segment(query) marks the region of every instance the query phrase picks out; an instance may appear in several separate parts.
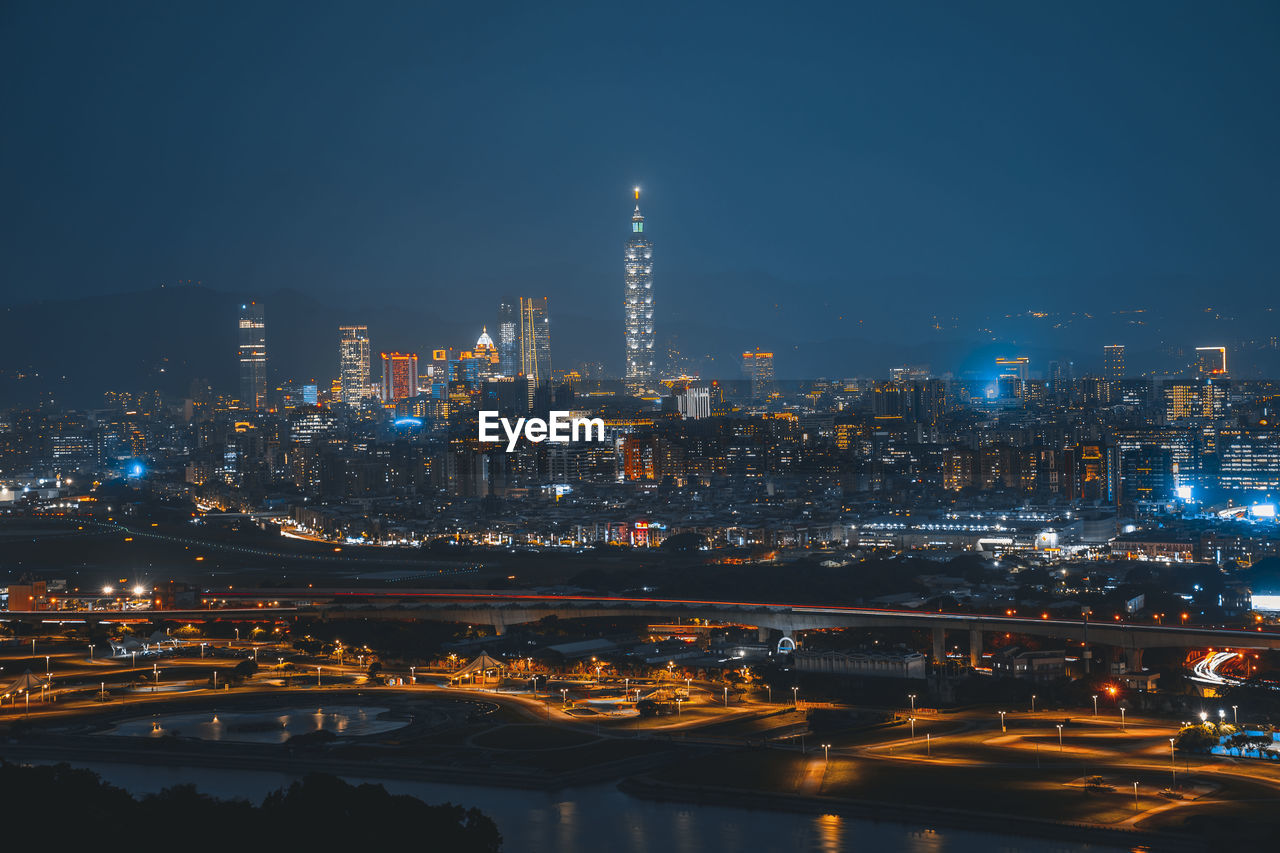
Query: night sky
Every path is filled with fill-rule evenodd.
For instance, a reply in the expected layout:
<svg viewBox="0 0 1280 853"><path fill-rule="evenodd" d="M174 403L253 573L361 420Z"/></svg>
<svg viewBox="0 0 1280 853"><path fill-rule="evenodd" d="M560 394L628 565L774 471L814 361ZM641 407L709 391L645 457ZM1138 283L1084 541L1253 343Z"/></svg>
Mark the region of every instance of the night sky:
<svg viewBox="0 0 1280 853"><path fill-rule="evenodd" d="M502 294L549 294L555 311L557 364L595 357L621 365L622 252L636 183L655 248L659 340L674 333L684 351L810 350L779 373L813 372L814 343L857 341L849 356L895 340L906 358L933 336L976 342L1006 314L1031 310L1107 312L1159 304L1233 311L1275 301L1280 183L1280 5L1273 3L1091 3L635 4L6 3L0 9L3 302L133 291L189 279L236 294L301 289L374 325L387 310L416 318L422 339L382 344L425 348L493 321ZM1116 336L1115 326L1063 333L1059 339L1087 349ZM1038 327L1007 324L989 336L1031 344ZM1146 327L1149 345L1171 330Z"/></svg>

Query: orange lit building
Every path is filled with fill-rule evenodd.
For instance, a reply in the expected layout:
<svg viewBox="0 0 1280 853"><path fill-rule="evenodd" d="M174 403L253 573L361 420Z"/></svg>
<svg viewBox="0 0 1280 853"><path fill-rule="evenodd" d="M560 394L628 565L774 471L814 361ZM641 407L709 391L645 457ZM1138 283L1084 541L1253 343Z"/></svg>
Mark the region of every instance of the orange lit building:
<svg viewBox="0 0 1280 853"><path fill-rule="evenodd" d="M418 355L393 352L381 354L383 372L381 393L384 403L390 403L416 396L418 392Z"/></svg>
<svg viewBox="0 0 1280 853"><path fill-rule="evenodd" d="M47 582L42 580L32 581L28 580L20 583L10 584L9 588L8 607L9 611L40 611L49 609L50 605L47 592Z"/></svg>

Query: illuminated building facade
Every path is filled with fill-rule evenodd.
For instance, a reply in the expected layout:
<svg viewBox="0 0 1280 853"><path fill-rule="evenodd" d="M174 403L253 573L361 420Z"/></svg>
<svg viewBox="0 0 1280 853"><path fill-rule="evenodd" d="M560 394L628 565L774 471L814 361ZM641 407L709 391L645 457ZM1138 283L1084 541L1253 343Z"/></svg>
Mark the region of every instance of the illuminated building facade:
<svg viewBox="0 0 1280 853"><path fill-rule="evenodd" d="M520 360L519 355L518 337L519 319L516 306L510 300L504 300L499 306L499 316L497 346L499 355L499 362L500 372L505 376L515 376L519 371Z"/></svg>
<svg viewBox="0 0 1280 853"><path fill-rule="evenodd" d="M549 298L520 297L519 302L520 334L520 370L535 386L551 381L550 328L549 323Z"/></svg>
<svg viewBox="0 0 1280 853"><path fill-rule="evenodd" d="M416 396L418 392L418 356L414 354L393 353L381 353L382 367L382 377L381 396L384 403L390 403Z"/></svg>
<svg viewBox="0 0 1280 853"><path fill-rule="evenodd" d="M370 386L371 360L370 340L367 325L339 326L339 356L340 364L339 377L341 400L346 403L354 405L367 396L371 396L373 392Z"/></svg>
<svg viewBox="0 0 1280 853"><path fill-rule="evenodd" d="M1131 505L1139 502L1168 500L1174 496L1176 487L1175 474L1176 466L1171 451L1156 444L1147 444L1128 451L1122 451L1122 495L1125 503Z"/></svg>
<svg viewBox="0 0 1280 853"><path fill-rule="evenodd" d="M1210 381L1177 381L1165 385L1163 389L1166 420L1174 421L1192 418L1214 418L1222 415L1226 403L1225 388Z"/></svg>
<svg viewBox="0 0 1280 853"><path fill-rule="evenodd" d="M677 408L684 419L699 419L711 417L711 399L709 390L706 386L688 385L677 396Z"/></svg>
<svg viewBox="0 0 1280 853"><path fill-rule="evenodd" d="M625 383L631 391L640 391L652 388L656 380L652 277L652 263L653 247L644 234L644 220L639 207L639 187L635 191L636 204L632 219L632 232L624 247L625 286L624 293Z"/></svg>
<svg viewBox="0 0 1280 853"><path fill-rule="evenodd" d="M473 350L463 351L459 357L459 378L470 388L476 388L484 381L500 374L500 354L492 339L484 328Z"/></svg>
<svg viewBox="0 0 1280 853"><path fill-rule="evenodd" d="M1225 377L1227 373L1226 348L1219 346L1212 347L1196 347L1196 368L1198 373L1203 376Z"/></svg>
<svg viewBox="0 0 1280 853"><path fill-rule="evenodd" d="M264 311L261 303L251 302L241 305L238 322L239 336L238 352L240 371L240 400L242 407L258 410L267 408L267 360Z"/></svg>
<svg viewBox="0 0 1280 853"><path fill-rule="evenodd" d="M751 386L751 398L756 399L765 399L774 392L774 374L773 353L756 350L743 353L742 369L744 377L750 380Z"/></svg>
<svg viewBox="0 0 1280 853"><path fill-rule="evenodd" d="M1006 399L1023 399L1029 376L1029 358L1024 356L1011 358L997 357L995 361L998 373L998 381L999 397Z"/></svg>
<svg viewBox="0 0 1280 853"><path fill-rule="evenodd" d="M1260 432L1222 438L1219 478L1222 486L1229 489L1256 490L1280 490L1280 433Z"/></svg>
<svg viewBox="0 0 1280 853"><path fill-rule="evenodd" d="M1104 347L1103 360L1103 375L1107 382L1112 383L1117 382L1125 377L1125 345L1109 345Z"/></svg>

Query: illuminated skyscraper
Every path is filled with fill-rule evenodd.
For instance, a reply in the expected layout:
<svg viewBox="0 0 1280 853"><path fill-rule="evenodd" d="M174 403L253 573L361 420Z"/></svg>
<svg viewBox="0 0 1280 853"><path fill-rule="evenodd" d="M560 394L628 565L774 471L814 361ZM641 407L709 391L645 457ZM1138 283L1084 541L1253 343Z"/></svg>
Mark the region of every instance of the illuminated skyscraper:
<svg viewBox="0 0 1280 853"><path fill-rule="evenodd" d="M751 381L751 398L756 399L764 399L770 396L774 390L774 377L773 352L755 351L743 352L743 375Z"/></svg>
<svg viewBox="0 0 1280 853"><path fill-rule="evenodd" d="M518 314L515 306L508 299L499 304L498 319L498 334L497 347L499 355L499 371L506 376L515 376L519 371L520 363L518 341Z"/></svg>
<svg viewBox="0 0 1280 853"><path fill-rule="evenodd" d="M384 403L391 404L397 401L418 395L418 356L414 354L393 353L381 353L382 367L382 378L381 395Z"/></svg>
<svg viewBox="0 0 1280 853"><path fill-rule="evenodd" d="M535 386L551 381L550 334L549 325L549 303L547 298L521 297L519 301L520 335L520 370Z"/></svg>
<svg viewBox="0 0 1280 853"><path fill-rule="evenodd" d="M238 354L240 365L240 399L243 406L250 409L265 409L267 405L267 358L265 336L265 320L263 305L254 301L241 305L238 324L239 332Z"/></svg>
<svg viewBox="0 0 1280 853"><path fill-rule="evenodd" d="M343 326L339 327L340 339L339 350L340 364L339 378L343 402L353 405L373 393L370 383L370 343L367 326Z"/></svg>
<svg viewBox="0 0 1280 853"><path fill-rule="evenodd" d="M1217 347L1196 347L1196 365L1198 373L1203 376L1223 376L1227 374L1226 347L1215 346Z"/></svg>
<svg viewBox="0 0 1280 853"><path fill-rule="evenodd" d="M655 341L653 317L652 262L653 247L644 234L644 218L640 212L638 201L640 190L635 188L636 205L632 218L632 233L625 245L625 280L624 303L626 362L624 380L631 390L643 390L651 388L656 381L655 358Z"/></svg>
<svg viewBox="0 0 1280 853"><path fill-rule="evenodd" d="M1106 345L1104 349L1104 378L1109 382L1117 382L1125 377L1125 345Z"/></svg>

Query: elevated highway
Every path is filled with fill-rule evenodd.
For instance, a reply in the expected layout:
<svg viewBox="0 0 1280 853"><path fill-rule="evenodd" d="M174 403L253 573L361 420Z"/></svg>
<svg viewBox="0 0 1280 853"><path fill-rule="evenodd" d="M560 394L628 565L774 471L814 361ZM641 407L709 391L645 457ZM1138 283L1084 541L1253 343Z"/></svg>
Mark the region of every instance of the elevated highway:
<svg viewBox="0 0 1280 853"><path fill-rule="evenodd" d="M539 621L552 615L562 618L602 618L634 616L667 620L675 616L751 626L792 639L803 631L832 628L907 628L932 630L934 660L943 660L947 631L968 632L971 664L979 664L984 633L1014 633L1122 649L1131 670L1141 669L1142 651L1149 648L1199 648L1280 649L1280 632L1251 629L1148 625L1068 619L780 603L583 595L561 595L522 591L446 590L270 589L260 593L273 601L290 601L313 609L323 619L341 614L379 619L426 620L491 625L501 635L508 626ZM254 591L235 591L237 600L254 600Z"/></svg>
<svg viewBox="0 0 1280 853"><path fill-rule="evenodd" d="M253 622L296 617L300 612L298 607L254 607L218 609L148 609L130 610L104 609L79 611L67 610L0 611L0 622L21 622L31 624L71 625L80 624L114 624L129 623L233 621L238 622Z"/></svg>

